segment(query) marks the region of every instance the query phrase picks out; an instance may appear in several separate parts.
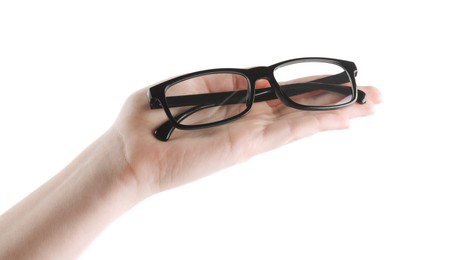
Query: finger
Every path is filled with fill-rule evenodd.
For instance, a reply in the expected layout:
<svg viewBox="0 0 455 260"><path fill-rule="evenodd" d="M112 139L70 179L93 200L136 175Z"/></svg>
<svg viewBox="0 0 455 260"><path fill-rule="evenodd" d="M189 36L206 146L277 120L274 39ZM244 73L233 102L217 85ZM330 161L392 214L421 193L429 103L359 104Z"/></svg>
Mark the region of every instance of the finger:
<svg viewBox="0 0 455 260"><path fill-rule="evenodd" d="M357 104L357 103L347 107L339 110L341 112L339 113L344 113L347 117L352 118L360 117L370 115L374 113L376 105L380 103L381 101L381 94L379 90L377 88L369 86L364 86L366 87L360 87L360 89L366 93L367 101L366 103L362 104Z"/></svg>
<svg viewBox="0 0 455 260"><path fill-rule="evenodd" d="M266 128L264 136L273 136L284 142L288 142L305 137L306 137L321 131L344 129L349 127L349 119L362 116L366 116L374 113L375 105L381 103L381 93L376 87L367 86L359 88L367 93L367 102L364 104L354 104L348 107L342 109L327 111L301 111L286 107L282 107L279 112L279 116L275 118L275 123L270 125ZM275 142L272 146L279 146L279 142ZM288 134L286 138L285 132Z"/></svg>
<svg viewBox="0 0 455 260"><path fill-rule="evenodd" d="M264 79L260 79L256 81L255 84L255 88L259 89L264 88L270 87L270 84L268 80Z"/></svg>
<svg viewBox="0 0 455 260"><path fill-rule="evenodd" d="M377 104L381 103L382 99L382 97L381 93L376 87L370 86L359 86L359 89L365 92L367 97L367 102L369 101L375 103L373 104Z"/></svg>

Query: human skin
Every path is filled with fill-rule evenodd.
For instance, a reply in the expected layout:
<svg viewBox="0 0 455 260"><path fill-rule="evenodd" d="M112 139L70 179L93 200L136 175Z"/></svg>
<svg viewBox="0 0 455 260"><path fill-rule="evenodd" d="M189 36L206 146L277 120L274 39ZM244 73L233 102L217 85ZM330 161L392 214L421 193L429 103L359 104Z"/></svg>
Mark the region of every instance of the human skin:
<svg viewBox="0 0 455 260"><path fill-rule="evenodd" d="M284 106L275 101L269 102L255 103L251 111L244 117L229 124L201 130L189 131L176 130L168 142L161 142L153 136L152 131L168 119L162 110L151 110L146 99L147 88L135 92L127 99L114 124L59 173L9 210L0 216L0 259L76 259L91 242L113 221L146 198L158 193L198 179L233 165L247 160L256 155L322 131L348 128L350 119L372 114L376 104L380 103L380 93L375 87L359 87L368 94L366 104L354 104L348 107L336 110L316 112L298 110Z"/></svg>

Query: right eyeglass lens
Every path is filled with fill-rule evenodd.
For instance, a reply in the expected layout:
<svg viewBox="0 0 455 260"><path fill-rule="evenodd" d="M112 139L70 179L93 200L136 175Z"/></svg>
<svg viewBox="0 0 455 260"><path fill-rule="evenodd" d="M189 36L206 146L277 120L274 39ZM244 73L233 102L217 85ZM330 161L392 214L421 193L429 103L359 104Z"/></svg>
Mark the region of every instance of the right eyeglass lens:
<svg viewBox="0 0 455 260"><path fill-rule="evenodd" d="M243 113L247 108L247 102L250 91L249 80L243 75L235 73L224 72L222 73L214 73L196 76L188 78L167 87L165 92L166 102L174 119L183 125L190 126L195 126L218 122L235 117Z"/></svg>
<svg viewBox="0 0 455 260"><path fill-rule="evenodd" d="M283 93L294 102L300 105L323 107L334 106L341 106L353 101L354 95L354 91L352 82L347 72L341 67L335 64L317 61L301 61L299 62L294 62L282 65L275 69L274 75Z"/></svg>

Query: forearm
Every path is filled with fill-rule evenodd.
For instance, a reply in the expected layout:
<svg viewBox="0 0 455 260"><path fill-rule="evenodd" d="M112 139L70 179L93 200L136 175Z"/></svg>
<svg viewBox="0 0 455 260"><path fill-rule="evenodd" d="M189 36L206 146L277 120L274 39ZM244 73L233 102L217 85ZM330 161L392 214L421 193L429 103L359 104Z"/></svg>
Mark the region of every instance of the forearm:
<svg viewBox="0 0 455 260"><path fill-rule="evenodd" d="M102 230L123 213L140 201L133 179L129 180L128 165L122 153L122 142L116 135L109 131L84 151L68 166L52 179L0 217L0 259L75 259L93 241Z"/></svg>

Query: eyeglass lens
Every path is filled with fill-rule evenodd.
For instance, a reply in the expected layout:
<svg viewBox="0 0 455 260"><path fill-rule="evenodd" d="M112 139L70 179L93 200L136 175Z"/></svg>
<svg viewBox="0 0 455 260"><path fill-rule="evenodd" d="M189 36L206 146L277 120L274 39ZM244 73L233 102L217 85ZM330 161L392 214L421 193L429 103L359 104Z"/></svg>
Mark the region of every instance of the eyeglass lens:
<svg viewBox="0 0 455 260"><path fill-rule="evenodd" d="M332 106L345 104L352 101L354 92L353 85L347 72L341 67L334 64L323 62L309 61L311 62L301 62L285 64L275 69L274 76L283 93L287 96L294 102L300 105L324 107L325 106Z"/></svg>
<svg viewBox="0 0 455 260"><path fill-rule="evenodd" d="M217 122L237 116L247 109L246 102L248 97L249 81L244 75L233 73L217 73L213 74L201 75L186 79L179 82L168 87L165 93L166 99L170 108L171 113L174 118L182 118L179 122L183 125L198 125ZM172 97L178 97L180 96L186 96L188 100L196 100L187 106L172 107ZM204 101L198 104L197 98L209 93L213 98ZM184 118L180 115L188 114Z"/></svg>

